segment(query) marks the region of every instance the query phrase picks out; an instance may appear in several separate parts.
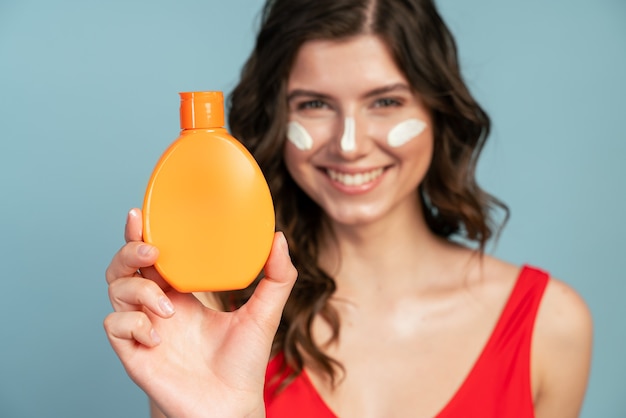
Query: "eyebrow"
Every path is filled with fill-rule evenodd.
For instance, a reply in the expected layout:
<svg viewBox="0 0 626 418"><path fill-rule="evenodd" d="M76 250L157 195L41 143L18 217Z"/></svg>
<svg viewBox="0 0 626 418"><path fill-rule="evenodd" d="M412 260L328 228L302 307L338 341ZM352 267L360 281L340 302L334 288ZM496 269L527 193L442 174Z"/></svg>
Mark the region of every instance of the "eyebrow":
<svg viewBox="0 0 626 418"><path fill-rule="evenodd" d="M306 97L320 99L328 99L331 97L330 96L314 91L310 90L300 89L296 89L289 93L287 97L287 101L289 102L296 98L301 97Z"/></svg>
<svg viewBox="0 0 626 418"><path fill-rule="evenodd" d="M364 96L364 98L368 98L400 90L404 91L411 92L411 88L404 83L397 83L386 86L383 86L372 90L367 92Z"/></svg>
<svg viewBox="0 0 626 418"><path fill-rule="evenodd" d="M363 96L363 98L368 98L400 90L405 91L411 92L411 88L404 83L395 83L393 84L376 88L367 92ZM300 97L306 97L318 99L330 99L331 96L315 91L311 90L301 89L296 89L289 93L287 97L287 101L289 102L294 99Z"/></svg>

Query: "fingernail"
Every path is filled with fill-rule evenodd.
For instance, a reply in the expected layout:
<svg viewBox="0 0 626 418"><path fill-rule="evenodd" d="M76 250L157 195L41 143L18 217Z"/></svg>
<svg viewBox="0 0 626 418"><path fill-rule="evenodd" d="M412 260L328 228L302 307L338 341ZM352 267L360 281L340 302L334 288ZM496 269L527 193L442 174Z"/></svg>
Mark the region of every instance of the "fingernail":
<svg viewBox="0 0 626 418"><path fill-rule="evenodd" d="M172 315L175 311L173 306L171 302L168 298L162 296L159 300L159 306L162 312L167 315Z"/></svg>
<svg viewBox="0 0 626 418"><path fill-rule="evenodd" d="M137 253L141 256L146 256L150 255L154 248L148 245L142 244L137 249Z"/></svg>
<svg viewBox="0 0 626 418"><path fill-rule="evenodd" d="M136 217L136 213L135 213L134 209L132 209L127 213L126 224L127 226L130 221L130 219Z"/></svg>
<svg viewBox="0 0 626 418"><path fill-rule="evenodd" d="M161 339L159 335L155 329L153 327L150 332L150 336L154 344L159 344L161 341Z"/></svg>

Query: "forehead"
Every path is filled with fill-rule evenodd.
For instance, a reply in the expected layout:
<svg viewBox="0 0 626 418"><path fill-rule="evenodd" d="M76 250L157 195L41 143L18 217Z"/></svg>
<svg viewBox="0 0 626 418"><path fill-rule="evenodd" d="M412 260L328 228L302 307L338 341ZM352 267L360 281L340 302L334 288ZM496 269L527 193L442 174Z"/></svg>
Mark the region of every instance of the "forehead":
<svg viewBox="0 0 626 418"><path fill-rule="evenodd" d="M300 48L295 58L288 80L288 89L305 88L340 90L351 89L367 89L381 85L396 83L407 83L406 79L396 64L388 47L379 37L372 35L361 35L340 40L313 40L305 42Z"/></svg>

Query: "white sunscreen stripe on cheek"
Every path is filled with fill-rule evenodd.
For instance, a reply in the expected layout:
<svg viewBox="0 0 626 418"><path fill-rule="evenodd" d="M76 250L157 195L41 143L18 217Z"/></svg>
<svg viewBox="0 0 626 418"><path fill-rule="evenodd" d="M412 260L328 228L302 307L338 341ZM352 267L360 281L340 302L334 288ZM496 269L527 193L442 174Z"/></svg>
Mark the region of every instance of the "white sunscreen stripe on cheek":
<svg viewBox="0 0 626 418"><path fill-rule="evenodd" d="M287 128L287 139L295 146L300 150L304 151L309 150L313 147L313 141L310 135L302 125L295 121L293 121L288 123Z"/></svg>
<svg viewBox="0 0 626 418"><path fill-rule="evenodd" d="M426 123L418 119L408 119L408 120L401 122L389 131L387 140L389 145L393 147L398 147L403 145L424 131L426 127Z"/></svg>
<svg viewBox="0 0 626 418"><path fill-rule="evenodd" d="M344 130L343 135L341 139L341 149L345 152L349 151L353 151L356 147L355 138L355 123L354 118L350 117L346 117L344 125Z"/></svg>

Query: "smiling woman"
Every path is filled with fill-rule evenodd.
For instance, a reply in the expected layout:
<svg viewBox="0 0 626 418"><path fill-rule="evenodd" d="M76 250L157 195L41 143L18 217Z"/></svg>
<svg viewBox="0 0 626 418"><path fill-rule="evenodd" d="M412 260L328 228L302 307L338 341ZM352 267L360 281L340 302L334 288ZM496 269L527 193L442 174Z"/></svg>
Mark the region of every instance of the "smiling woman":
<svg viewBox="0 0 626 418"><path fill-rule="evenodd" d="M276 210L277 234L263 274L247 290L191 295L167 288L153 267L159 250L141 242L141 213L131 210L126 228L127 244L116 254L106 274L115 311L104 321L109 339L129 373L153 400L153 416L167 416L372 417L382 416L520 418L577 417L584 396L590 361L591 319L584 301L569 287L538 268L512 264L484 254L485 244L498 231L491 214L507 207L476 184L475 168L490 129L490 119L470 94L461 77L454 40L431 0L274 0L267 3L254 50L231 97L229 127L255 156L268 181Z"/></svg>

